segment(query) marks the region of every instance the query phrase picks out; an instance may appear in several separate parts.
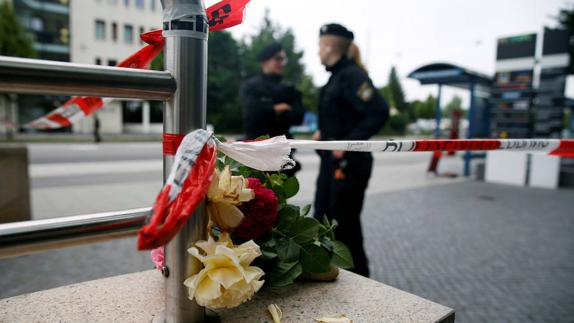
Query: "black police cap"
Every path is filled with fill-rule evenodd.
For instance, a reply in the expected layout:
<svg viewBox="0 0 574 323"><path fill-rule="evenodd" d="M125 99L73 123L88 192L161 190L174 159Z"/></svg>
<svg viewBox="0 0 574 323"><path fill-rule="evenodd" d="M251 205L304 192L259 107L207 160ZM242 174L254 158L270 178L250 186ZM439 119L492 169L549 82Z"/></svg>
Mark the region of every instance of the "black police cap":
<svg viewBox="0 0 574 323"><path fill-rule="evenodd" d="M354 38L354 33L349 30L345 27L339 24L333 23L329 24L326 24L321 27L320 32L320 36L327 35L332 35L342 37L351 40L355 39Z"/></svg>
<svg viewBox="0 0 574 323"><path fill-rule="evenodd" d="M264 48L258 53L257 58L258 62L263 62L268 60L278 53L283 50L282 44L275 42L268 45Z"/></svg>

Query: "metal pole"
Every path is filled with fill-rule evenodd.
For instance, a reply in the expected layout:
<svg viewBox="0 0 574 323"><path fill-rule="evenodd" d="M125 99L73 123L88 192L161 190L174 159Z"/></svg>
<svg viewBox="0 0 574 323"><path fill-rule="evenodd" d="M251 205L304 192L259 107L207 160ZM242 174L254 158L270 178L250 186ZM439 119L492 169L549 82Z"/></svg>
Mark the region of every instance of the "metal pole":
<svg viewBox="0 0 574 323"><path fill-rule="evenodd" d="M137 69L101 66L90 65L0 56L0 92L9 93L69 95L78 95L121 98L132 98L154 100L167 100L175 90L175 83L171 75L166 72L153 71Z"/></svg>
<svg viewBox="0 0 574 323"><path fill-rule="evenodd" d="M166 104L164 111L164 133L171 134L183 135L194 129L205 128L206 124L207 62L207 47L208 25L202 0L162 0L164 15L165 59L166 67L176 80L177 88L174 94ZM205 309L188 298L187 291L183 283L185 279L201 270L201 263L188 254L187 249L194 245L196 241L206 239L207 231L207 218L202 204L180 232L165 248L165 264L167 268L166 289L165 322L203 322L205 318ZM173 161L173 156L164 156L164 180L169 174Z"/></svg>
<svg viewBox="0 0 574 323"><path fill-rule="evenodd" d="M0 224L0 259L26 255L48 250L111 240L135 235L144 223L150 212L150 208L139 209L82 215L60 218Z"/></svg>
<svg viewBox="0 0 574 323"><path fill-rule="evenodd" d="M470 104L468 116L468 126L467 139L472 139L474 134L475 123L475 102L476 88L476 84L473 80L470 85ZM467 151L464 156L464 176L466 177L470 176L471 170L471 162L472 156L471 152Z"/></svg>
<svg viewBox="0 0 574 323"><path fill-rule="evenodd" d="M438 84L438 94L436 99L435 112L435 119L436 123L435 134L435 138L439 139L441 135L441 130L440 126L441 120L441 100L442 84Z"/></svg>

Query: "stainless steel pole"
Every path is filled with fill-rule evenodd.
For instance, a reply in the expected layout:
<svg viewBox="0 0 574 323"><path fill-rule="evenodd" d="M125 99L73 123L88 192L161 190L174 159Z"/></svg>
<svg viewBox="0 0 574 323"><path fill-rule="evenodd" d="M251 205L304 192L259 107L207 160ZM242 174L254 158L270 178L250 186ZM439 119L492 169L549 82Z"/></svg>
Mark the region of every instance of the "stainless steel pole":
<svg viewBox="0 0 574 323"><path fill-rule="evenodd" d="M0 56L0 92L13 93L72 95L79 95L124 98L131 98L157 100L167 100L175 90L175 83L171 75L166 72L153 71L138 69L89 65Z"/></svg>
<svg viewBox="0 0 574 323"><path fill-rule="evenodd" d="M173 96L167 101L164 111L164 133L169 134L183 135L194 129L205 128L206 124L207 59L207 46L208 28L206 15L202 0L162 0L164 12L164 36L166 40L165 53L166 68L176 80L177 88ZM188 298L187 291L183 283L185 279L201 270L201 264L187 253L187 249L194 245L196 241L205 239L207 234L207 220L202 204L181 231L165 248L166 282L166 299L165 322L203 322L205 318L205 309ZM168 177L173 161L173 156L164 156L164 179Z"/></svg>
<svg viewBox="0 0 574 323"><path fill-rule="evenodd" d="M60 218L0 224L0 259L26 255L48 250L106 241L135 235L144 223L151 209L147 208L75 216Z"/></svg>

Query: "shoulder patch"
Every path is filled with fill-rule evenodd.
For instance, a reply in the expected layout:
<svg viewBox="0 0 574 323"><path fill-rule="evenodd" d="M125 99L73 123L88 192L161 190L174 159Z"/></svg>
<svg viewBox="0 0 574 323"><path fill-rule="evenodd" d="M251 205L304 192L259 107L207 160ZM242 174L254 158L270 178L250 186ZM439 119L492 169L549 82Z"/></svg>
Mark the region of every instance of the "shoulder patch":
<svg viewBox="0 0 574 323"><path fill-rule="evenodd" d="M367 102L371 100L373 96L375 91L371 85L366 81L362 83L357 92L358 97L362 100L362 101Z"/></svg>

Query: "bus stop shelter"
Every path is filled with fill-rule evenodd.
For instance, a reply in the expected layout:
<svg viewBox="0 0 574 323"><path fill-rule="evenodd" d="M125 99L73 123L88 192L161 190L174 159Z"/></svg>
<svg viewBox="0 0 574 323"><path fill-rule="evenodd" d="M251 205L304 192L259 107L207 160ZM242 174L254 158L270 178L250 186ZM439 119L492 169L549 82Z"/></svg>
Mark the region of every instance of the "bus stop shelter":
<svg viewBox="0 0 574 323"><path fill-rule="evenodd" d="M470 91L470 104L468 114L468 124L467 138L473 138L488 137L490 124L489 120L490 108L489 101L490 95L490 91L493 81L492 77L456 65L445 63L432 63L421 67L410 73L408 77L419 81L421 85L438 85L438 90L435 111L436 126L435 133L436 139L441 137L440 123L441 121L441 94L443 85L464 89ZM464 175L469 177L471 159L478 156L466 152L464 156Z"/></svg>

